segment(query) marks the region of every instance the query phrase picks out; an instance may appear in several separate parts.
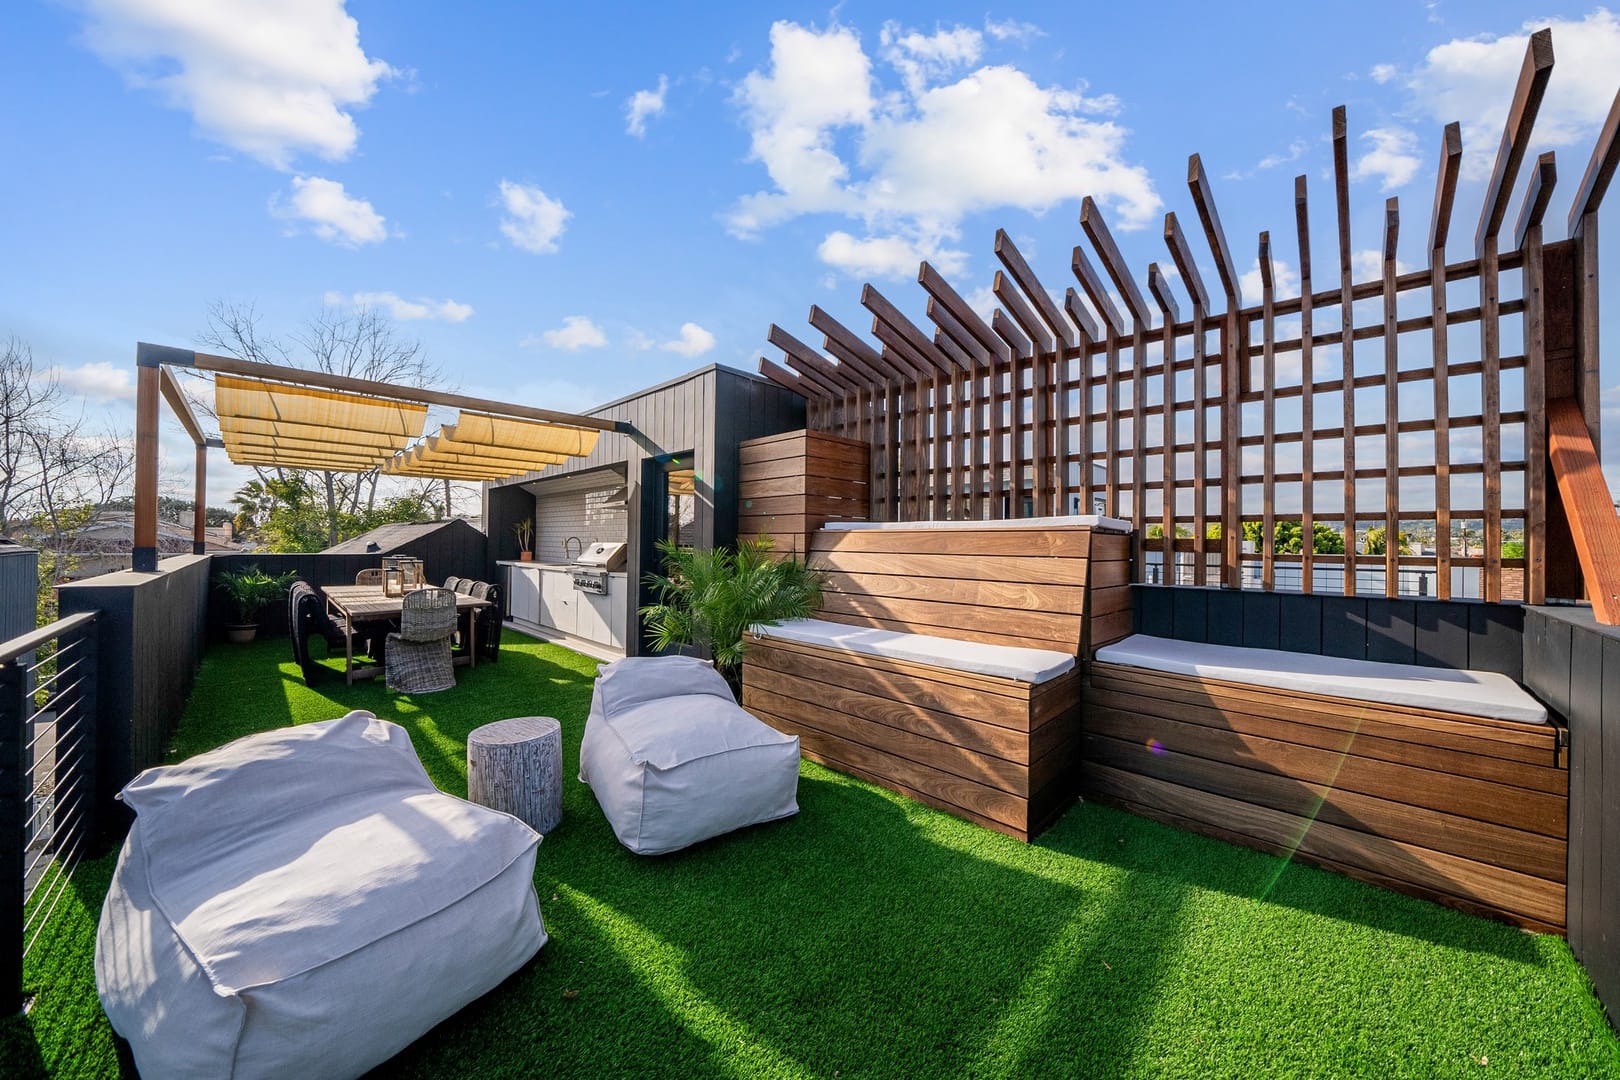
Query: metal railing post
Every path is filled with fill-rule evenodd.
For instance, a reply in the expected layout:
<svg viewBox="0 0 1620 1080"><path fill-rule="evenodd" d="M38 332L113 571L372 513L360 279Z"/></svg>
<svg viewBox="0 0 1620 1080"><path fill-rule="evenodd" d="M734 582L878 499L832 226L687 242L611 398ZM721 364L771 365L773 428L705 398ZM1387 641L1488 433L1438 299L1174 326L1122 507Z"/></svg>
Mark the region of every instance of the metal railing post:
<svg viewBox="0 0 1620 1080"><path fill-rule="evenodd" d="M26 691L26 669L21 658L0 664L0 995L4 995L6 1012L18 1010L23 1002L23 974L26 840L24 833L27 817L24 719L29 713Z"/></svg>

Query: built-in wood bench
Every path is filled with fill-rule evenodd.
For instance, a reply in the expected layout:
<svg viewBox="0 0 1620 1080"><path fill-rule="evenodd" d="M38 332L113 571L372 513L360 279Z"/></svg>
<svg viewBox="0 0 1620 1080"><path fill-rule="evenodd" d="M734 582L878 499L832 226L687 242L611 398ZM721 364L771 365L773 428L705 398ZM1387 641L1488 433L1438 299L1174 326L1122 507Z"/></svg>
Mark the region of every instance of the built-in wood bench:
<svg viewBox="0 0 1620 1080"><path fill-rule="evenodd" d="M1056 819L1073 801L1081 679L1077 659L1083 648L1128 635L1132 621L1127 525L1107 519L1069 517L998 522L832 523L812 535L809 563L826 574L819 617L761 629L746 638L743 706L780 730L799 735L804 756L1025 841Z"/></svg>
<svg viewBox="0 0 1620 1080"><path fill-rule="evenodd" d="M1313 863L1390 888L1540 930L1563 932L1569 773L1561 730L1541 705L1505 675L1362 661L1135 636L1099 650L1089 667L1081 767L1084 794L1181 827Z"/></svg>

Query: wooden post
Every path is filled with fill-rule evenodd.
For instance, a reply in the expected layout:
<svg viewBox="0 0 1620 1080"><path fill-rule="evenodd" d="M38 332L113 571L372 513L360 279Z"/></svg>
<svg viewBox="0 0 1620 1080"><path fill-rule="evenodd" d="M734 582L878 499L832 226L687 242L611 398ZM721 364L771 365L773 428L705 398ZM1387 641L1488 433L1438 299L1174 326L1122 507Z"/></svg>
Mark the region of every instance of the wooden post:
<svg viewBox="0 0 1620 1080"><path fill-rule="evenodd" d="M562 784L561 731L559 721L548 717L521 717L489 724L471 731L467 741L468 801L516 816L544 836L554 831L562 819Z"/></svg>
<svg viewBox="0 0 1620 1080"><path fill-rule="evenodd" d="M1354 382L1355 375L1352 276L1348 186L1347 114L1344 106L1338 106L1332 113L1332 130L1340 276L1341 356L1341 391L1344 433L1342 439L1344 561L1343 594L1355 596L1357 559L1356 536L1355 420L1356 416Z"/></svg>
<svg viewBox="0 0 1620 1080"><path fill-rule="evenodd" d="M158 432L160 385L160 369L157 364L137 366L137 383L132 569L151 573L157 569Z"/></svg>
<svg viewBox="0 0 1620 1080"><path fill-rule="evenodd" d="M206 551L206 518L205 514L206 492L206 465L207 449L206 445L198 444L195 451L194 509L193 534L193 555L203 555ZM445 485L448 493L449 480L447 478Z"/></svg>

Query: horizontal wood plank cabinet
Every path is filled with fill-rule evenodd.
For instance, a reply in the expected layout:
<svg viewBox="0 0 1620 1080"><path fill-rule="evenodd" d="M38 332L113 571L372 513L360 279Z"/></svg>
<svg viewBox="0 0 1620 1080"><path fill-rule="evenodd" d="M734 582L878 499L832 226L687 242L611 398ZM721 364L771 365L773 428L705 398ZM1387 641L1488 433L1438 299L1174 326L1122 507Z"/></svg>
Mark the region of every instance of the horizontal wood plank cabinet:
<svg viewBox="0 0 1620 1080"><path fill-rule="evenodd" d="M1560 727L1369 703L1098 662L1088 668L1080 771L1083 795L1183 828L1328 868L1374 884L1541 931L1560 933L1564 930L1569 773Z"/></svg>
<svg viewBox="0 0 1620 1080"><path fill-rule="evenodd" d="M766 636L748 636L743 674L743 705L769 724L799 737L806 757L1021 840L1033 838L1072 805L1076 789L1075 757L1080 739L1080 666L1040 684ZM820 530L812 536L809 563L827 574L820 620L951 639L1084 655L1084 651L1130 633L1130 535L1083 525L1023 527L1007 522L974 527Z"/></svg>
<svg viewBox="0 0 1620 1080"><path fill-rule="evenodd" d="M863 442L816 431L801 430L745 441L739 447L738 538L769 537L773 542L776 555L805 557L810 535L829 521L868 519L870 446Z"/></svg>

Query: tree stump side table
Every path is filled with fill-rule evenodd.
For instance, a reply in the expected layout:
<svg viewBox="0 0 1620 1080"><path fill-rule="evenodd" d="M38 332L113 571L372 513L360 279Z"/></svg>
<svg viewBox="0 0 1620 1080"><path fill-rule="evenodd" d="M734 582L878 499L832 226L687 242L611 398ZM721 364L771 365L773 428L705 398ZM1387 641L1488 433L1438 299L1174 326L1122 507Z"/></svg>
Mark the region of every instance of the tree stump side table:
<svg viewBox="0 0 1620 1080"><path fill-rule="evenodd" d="M514 815L545 836L557 827L562 817L562 774L560 722L550 717L523 717L498 721L475 729L467 739L468 798L471 802Z"/></svg>

